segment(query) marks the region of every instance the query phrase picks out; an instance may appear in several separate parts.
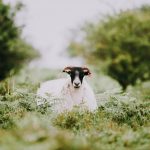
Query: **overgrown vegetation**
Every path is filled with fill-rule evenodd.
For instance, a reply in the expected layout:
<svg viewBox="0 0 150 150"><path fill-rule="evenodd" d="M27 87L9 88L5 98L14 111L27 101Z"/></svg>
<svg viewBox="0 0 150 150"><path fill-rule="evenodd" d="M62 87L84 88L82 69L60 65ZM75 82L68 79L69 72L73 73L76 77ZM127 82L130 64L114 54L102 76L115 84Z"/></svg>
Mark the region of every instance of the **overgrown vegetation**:
<svg viewBox="0 0 150 150"><path fill-rule="evenodd" d="M86 111L80 111L76 107L72 112L68 112L58 115L51 110L51 107L37 108L35 100L35 94L40 81L57 78L58 72L59 71L39 70L34 69L30 70L27 69L19 75L10 80L14 80L14 85L9 87L11 92L0 95L0 133L1 137L0 140L1 150L13 150L28 149L59 150L57 149L66 150L100 150L119 150L132 149L130 150L141 149L148 150L150 146L149 142L150 136L150 96L149 98L150 92L149 81L137 87L128 89L128 93L122 93L118 92L110 93L115 87L118 88L118 84L113 84L112 90L110 87L114 81L110 79L109 82L105 79L106 83L101 86L108 86L104 93L99 93L98 87L95 83L99 108L94 114ZM93 84L98 80L94 78L90 80Z"/></svg>
<svg viewBox="0 0 150 150"><path fill-rule="evenodd" d="M9 5L3 4L2 0L0 0L0 81L0 96L0 150L20 150L25 149L34 150L95 150L149 150L150 146L150 81L144 82L133 87L131 86L127 88L126 93L121 91L120 85L112 78L99 73L99 69L94 71L95 73L91 81L92 86L95 91L99 109L93 113L81 109L77 107L70 112L65 112L59 115L54 111L52 106L37 107L36 102L36 92L40 82L60 77L59 70L50 70L44 69L38 70L33 68L31 69L24 68L18 75L12 76L12 75L20 69L25 62L32 59L35 55L33 48L21 39L21 32L14 22L15 12L12 12ZM121 85L126 88L128 84L135 84L138 78L143 81L149 79L150 74L149 58L150 42L149 25L150 27L149 7L144 7L141 9L135 10L132 12L121 13L115 17L108 17L108 20L97 25L87 26L86 31L87 35L83 44L71 42L70 48L76 50L88 59L94 62L102 68L106 69L111 76L118 80ZM11 77L4 80L2 80L10 75ZM54 98L50 97L51 101Z"/></svg>
<svg viewBox="0 0 150 150"><path fill-rule="evenodd" d="M105 70L107 73L109 75L115 79L122 85L123 89L126 89L128 85L135 85L139 81L145 81L150 79L150 62L149 64L150 56L150 16L149 18L150 10L150 6L144 6L139 9L129 10L131 11L122 12L118 15L105 17L104 20L100 20L100 22L96 24L92 24L85 25L85 27L80 31L84 33L84 38L80 42L75 39L71 41L68 49L72 55L82 55L88 62L93 64L98 68Z"/></svg>
<svg viewBox="0 0 150 150"><path fill-rule="evenodd" d="M12 9L9 4L4 4L2 0L0 0L0 81L4 79L9 76L11 76L15 73L26 63L37 56L38 56L36 51L34 50L32 46L25 42L21 37L21 27L17 27L17 26L15 23L15 16L18 10L19 11L20 10L22 5L19 2L15 9Z"/></svg>

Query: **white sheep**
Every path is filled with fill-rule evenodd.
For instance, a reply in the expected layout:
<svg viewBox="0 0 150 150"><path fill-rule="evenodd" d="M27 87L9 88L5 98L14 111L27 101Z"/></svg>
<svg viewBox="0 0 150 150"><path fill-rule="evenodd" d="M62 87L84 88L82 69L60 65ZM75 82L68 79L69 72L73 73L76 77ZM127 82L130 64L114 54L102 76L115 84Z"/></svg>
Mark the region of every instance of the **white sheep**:
<svg viewBox="0 0 150 150"><path fill-rule="evenodd" d="M86 75L90 75L91 74L88 68L82 67L67 67L62 71L68 73L70 76L70 78L65 78L48 81L45 82L41 84L41 85L37 92L38 97L42 97L42 99L40 98L37 99L37 105L43 105L45 100L49 102L50 104L52 103L50 99L49 100L49 96L61 99L63 101L59 107L56 106L56 111L61 112L62 112L65 110L71 111L74 106L82 106L86 108L90 111L93 111L97 109L97 104L94 93L90 86L89 85L83 77Z"/></svg>

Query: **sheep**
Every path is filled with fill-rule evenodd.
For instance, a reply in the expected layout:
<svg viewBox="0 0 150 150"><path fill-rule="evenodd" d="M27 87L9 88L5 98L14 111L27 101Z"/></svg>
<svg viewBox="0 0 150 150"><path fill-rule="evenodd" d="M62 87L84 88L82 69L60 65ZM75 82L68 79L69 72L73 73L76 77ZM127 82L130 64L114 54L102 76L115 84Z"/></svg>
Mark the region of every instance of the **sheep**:
<svg viewBox="0 0 150 150"><path fill-rule="evenodd" d="M57 111L59 112L63 112L65 110L70 111L72 110L74 106L85 106L83 107L90 111L93 111L97 109L97 104L94 93L92 89L85 79L83 79L84 77L90 75L91 73L89 69L85 67L67 67L63 69L63 73L64 72L70 75L70 77L68 78L54 79L56 80L47 81L41 84L41 85L37 92L38 97L42 97L42 99L38 98L37 100L37 104L38 106L44 104L45 99L47 102L49 96L55 97L63 99L63 105L59 107L57 107ZM51 103L50 100L49 103Z"/></svg>

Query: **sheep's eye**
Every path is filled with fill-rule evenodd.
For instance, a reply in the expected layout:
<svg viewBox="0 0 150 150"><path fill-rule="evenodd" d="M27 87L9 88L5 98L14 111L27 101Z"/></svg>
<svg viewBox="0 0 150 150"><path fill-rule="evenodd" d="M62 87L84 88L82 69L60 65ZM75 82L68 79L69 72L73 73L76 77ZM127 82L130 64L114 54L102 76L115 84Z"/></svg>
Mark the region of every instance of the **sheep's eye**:
<svg viewBox="0 0 150 150"><path fill-rule="evenodd" d="M79 77L82 78L84 77L84 74L80 74Z"/></svg>

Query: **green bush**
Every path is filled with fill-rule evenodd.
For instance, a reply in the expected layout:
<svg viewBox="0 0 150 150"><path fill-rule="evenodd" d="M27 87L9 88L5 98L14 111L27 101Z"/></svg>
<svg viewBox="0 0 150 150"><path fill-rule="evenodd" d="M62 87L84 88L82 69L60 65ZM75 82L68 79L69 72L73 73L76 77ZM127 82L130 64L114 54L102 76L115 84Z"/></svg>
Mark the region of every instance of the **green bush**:
<svg viewBox="0 0 150 150"><path fill-rule="evenodd" d="M33 49L31 45L27 44L21 37L21 28L16 26L15 21L15 15L21 5L17 5L16 9L13 10L8 4L4 4L2 0L0 0L0 73L0 81L6 78L7 77L12 75L18 71L22 66L24 64L28 62L37 55L37 52Z"/></svg>
<svg viewBox="0 0 150 150"><path fill-rule="evenodd" d="M77 42L74 39L70 44L68 49L70 50L72 55L82 55L90 63L95 65L99 65L100 68L104 68L110 76L117 80L121 84L124 90L130 84L135 85L138 80L144 81L150 79L150 62L149 64L150 56L150 16L149 18L150 10L150 6L143 6L142 8L129 11L123 12L115 16L108 16L106 20L101 21L96 24L87 24L83 30L86 35L82 42Z"/></svg>
<svg viewBox="0 0 150 150"><path fill-rule="evenodd" d="M135 101L131 102L130 100L128 103L119 100L114 97L112 97L108 102L103 105L100 106L98 111L94 113L86 112L81 112L75 111L58 115L53 122L55 126L56 125L64 129L68 129L77 132L84 130L86 131L91 130L96 130L101 131L107 123L109 125L113 123L117 126L125 124L129 126L134 129L136 129L141 126L146 125L148 125L150 120L149 116L150 114L149 107L150 109L150 104L149 102L145 102L141 104Z"/></svg>
<svg viewBox="0 0 150 150"><path fill-rule="evenodd" d="M112 93L105 93L96 95L99 105L99 109L94 113L80 110L76 107L73 111L60 114L53 112L51 107L45 107L41 108L36 106L36 92L38 87L38 83L58 76L58 71L43 69L38 70L33 68L31 69L22 70L20 73L13 77L15 80L15 85L13 89L10 93L0 94L0 137L0 150L18 150L22 149L53 150L124 150L131 149L129 150L141 149L148 150L150 146L149 138L150 140L150 97L149 99L150 91L150 85L148 82L142 83L142 86L128 88L129 93ZM108 81L103 79L103 85L108 86ZM99 92L99 85L95 85L95 87ZM113 82L113 80L109 80L109 82ZM97 82L97 77L94 81ZM102 83L100 80L98 83Z"/></svg>

